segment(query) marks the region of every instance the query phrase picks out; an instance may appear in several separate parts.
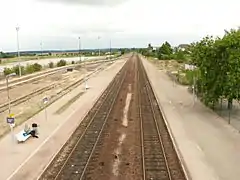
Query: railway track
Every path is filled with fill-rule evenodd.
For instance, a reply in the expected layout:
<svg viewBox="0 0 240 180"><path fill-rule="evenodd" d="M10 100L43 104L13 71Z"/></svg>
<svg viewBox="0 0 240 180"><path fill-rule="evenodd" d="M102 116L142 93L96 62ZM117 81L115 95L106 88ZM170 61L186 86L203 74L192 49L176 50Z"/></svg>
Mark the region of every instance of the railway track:
<svg viewBox="0 0 240 180"><path fill-rule="evenodd" d="M180 162L176 153L169 133L163 118L146 73L141 62L137 56L136 61L130 58L125 65L111 83L80 125L52 161L51 163L42 174L39 180L66 180L70 179L87 180L105 180L109 179L136 180L186 180L186 178ZM134 136L141 138L133 137L134 141L129 141L132 137L128 137L129 142L134 142L134 144L124 142L130 146L136 146L134 155L128 154L130 151L126 150L132 147L125 147L125 153L121 155L119 162L122 161L121 157L125 156L126 161L119 165L119 178L108 167L112 168L112 162L113 153L110 145L116 136L118 138L119 129L123 130L118 124L112 125L113 112L120 111L120 116L122 109L116 109L123 106L117 103L122 102L122 97L125 97L124 93L128 93L128 86L133 84L131 83L135 83L136 87L133 93L137 99L130 105L132 109L136 109L135 115L136 117L133 127L129 121L129 126L124 128L125 136L132 136L131 132L134 128L138 132ZM128 171L130 164L135 164L137 170ZM129 81L129 78L137 76L136 80ZM105 146L109 148L107 153ZM119 158L115 154L115 160ZM140 166L136 165L136 162L142 165ZM122 94L119 98L120 91ZM133 75L128 76L129 73ZM126 175L127 172L131 174ZM120 101L115 101L120 99Z"/></svg>
<svg viewBox="0 0 240 180"><path fill-rule="evenodd" d="M141 130L142 152L142 160L143 176L143 180L149 180L147 179L158 180L187 180L178 157L176 153L169 133L161 112L159 108L158 103L152 89L148 78L144 68L142 62L140 62L139 70L143 71L138 73L139 88L139 112L141 123Z"/></svg>
<svg viewBox="0 0 240 180"><path fill-rule="evenodd" d="M55 74L59 72L61 72L65 71L69 68L73 68L80 67L82 66L81 62L80 64L67 65L67 66L55 68L48 71L45 71L32 74L25 76L22 77L18 79L14 79L9 82L9 89L14 88L16 86L24 84L33 82L47 77ZM101 63L105 63L113 61L118 59L120 58L113 58L115 59L108 60L104 60L98 61L100 60L88 62L87 61L86 65L92 65ZM0 92L6 90L6 83L4 82L2 83L1 81L0 86Z"/></svg>
<svg viewBox="0 0 240 180"><path fill-rule="evenodd" d="M126 75L126 64L120 71L112 81L96 103L93 107L89 112L79 127L75 131L61 150L41 176L39 180L73 179L83 179L87 166L92 156L93 152L95 148L107 119L110 113L116 98L116 94L118 94L121 86Z"/></svg>
<svg viewBox="0 0 240 180"><path fill-rule="evenodd" d="M33 97L43 93L47 91L55 88L59 83L57 83L55 82L51 84L42 88L40 88L26 95L20 97L16 99L10 101L11 106L13 107L18 105L32 98ZM57 95L61 94L64 95L66 94L84 82L84 79L82 78L80 78L66 87L57 94ZM8 102L1 104L0 105L0 113L2 113L8 110ZM98 68L91 73L86 76L85 78L88 79L93 75L104 69L100 67L101 68Z"/></svg>

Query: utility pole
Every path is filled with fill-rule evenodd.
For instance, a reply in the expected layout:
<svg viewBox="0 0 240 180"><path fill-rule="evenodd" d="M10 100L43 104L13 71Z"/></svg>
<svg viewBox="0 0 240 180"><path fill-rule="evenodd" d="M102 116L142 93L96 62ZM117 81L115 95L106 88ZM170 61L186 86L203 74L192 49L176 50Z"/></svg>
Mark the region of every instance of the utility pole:
<svg viewBox="0 0 240 180"><path fill-rule="evenodd" d="M81 37L78 37L79 41L79 60L81 64L81 51L80 53L81 49Z"/></svg>
<svg viewBox="0 0 240 180"><path fill-rule="evenodd" d="M19 75L21 78L22 73L21 72L20 57L19 46L19 31L20 29L17 25L16 29L17 35L17 51L18 55L19 67Z"/></svg>
<svg viewBox="0 0 240 180"><path fill-rule="evenodd" d="M100 57L100 43L99 44L99 59ZM98 36L98 37L99 43L100 41L100 36Z"/></svg>
<svg viewBox="0 0 240 180"><path fill-rule="evenodd" d="M110 61L111 59L111 55L112 53L111 54L112 49L111 45L112 47L111 37L110 39Z"/></svg>
<svg viewBox="0 0 240 180"><path fill-rule="evenodd" d="M41 57L43 55L42 42L40 42L41 52Z"/></svg>

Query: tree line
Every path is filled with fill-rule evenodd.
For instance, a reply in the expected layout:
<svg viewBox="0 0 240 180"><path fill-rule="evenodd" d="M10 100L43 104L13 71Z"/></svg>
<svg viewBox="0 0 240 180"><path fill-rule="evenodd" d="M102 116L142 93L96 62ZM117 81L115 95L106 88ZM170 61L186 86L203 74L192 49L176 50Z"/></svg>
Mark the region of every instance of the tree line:
<svg viewBox="0 0 240 180"><path fill-rule="evenodd" d="M150 44L149 43L147 48L142 48L138 49L138 52L144 55L144 56L148 56L156 58L160 60L169 60L173 59L178 61L179 62L183 62L188 60L189 58L189 53L188 48L175 47L171 46L171 44L170 43L166 41L161 46L157 48L152 48L154 47Z"/></svg>
<svg viewBox="0 0 240 180"><path fill-rule="evenodd" d="M231 109L233 100L240 100L240 29L232 29L229 31L225 31L224 35L220 37L207 36L196 42L191 43L184 51L177 47L173 48L168 42L163 43L160 47L155 50L154 51L150 43L147 48L139 49L139 52L146 56L150 56L158 58L160 60L164 60L173 59L178 60L189 63L196 66L196 69L192 71L191 82L197 95L198 95L205 104L213 108L214 108L216 104L220 102L225 98L228 102L228 108Z"/></svg>
<svg viewBox="0 0 240 180"><path fill-rule="evenodd" d="M240 100L240 36L240 30L232 29L229 31L225 31L224 37L217 37L209 36L205 37L199 41L191 44L191 63L197 66L196 73L196 90L202 98L206 104L211 106L214 108L215 104L219 102L219 100L226 99L228 100L228 108L231 109L233 100Z"/></svg>

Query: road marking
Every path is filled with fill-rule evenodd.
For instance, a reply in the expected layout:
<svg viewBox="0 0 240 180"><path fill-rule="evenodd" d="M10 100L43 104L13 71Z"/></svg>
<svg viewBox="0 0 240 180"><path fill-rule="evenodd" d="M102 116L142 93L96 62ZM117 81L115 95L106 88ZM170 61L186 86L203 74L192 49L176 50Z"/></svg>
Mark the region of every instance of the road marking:
<svg viewBox="0 0 240 180"><path fill-rule="evenodd" d="M26 160L25 158L25 161L20 164L20 167L19 165L17 169L15 169L15 171L6 179L9 180L25 165L43 146L44 145L45 145L48 140L49 142L49 140L65 123L75 112L76 114L76 111L73 111L66 119L64 122L57 126L57 128L42 142L35 150L35 152L34 150Z"/></svg>

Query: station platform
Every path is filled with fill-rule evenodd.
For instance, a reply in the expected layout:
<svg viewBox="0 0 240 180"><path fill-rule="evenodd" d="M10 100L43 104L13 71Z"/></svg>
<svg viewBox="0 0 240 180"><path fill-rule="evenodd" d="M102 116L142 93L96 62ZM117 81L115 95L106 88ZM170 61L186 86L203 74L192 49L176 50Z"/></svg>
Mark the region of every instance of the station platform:
<svg viewBox="0 0 240 180"><path fill-rule="evenodd" d="M14 129L14 135L21 131L26 123L30 125L33 123L39 124L39 138L29 138L26 142L19 144L13 143L11 137L11 133L8 134L0 139L0 159L2 166L0 170L0 180L32 180L37 179L54 156L60 149L83 119L85 115L92 107L95 102L124 64L127 59L119 59L104 70L93 76L88 81L89 89L84 93L66 109L61 113L57 113L61 107L70 101L80 93L84 91L84 84L73 90L51 105L47 109L47 119L45 119L45 110L36 115L20 126Z"/></svg>
<svg viewBox="0 0 240 180"><path fill-rule="evenodd" d="M177 84L174 86L172 82L165 72L158 70L155 66L145 59L143 57L142 59L148 75L165 116L171 131L178 150L179 150L182 161L190 178L194 180L240 180L240 136L239 132L211 110L207 108L200 102L193 103L193 95L188 92L186 87Z"/></svg>

